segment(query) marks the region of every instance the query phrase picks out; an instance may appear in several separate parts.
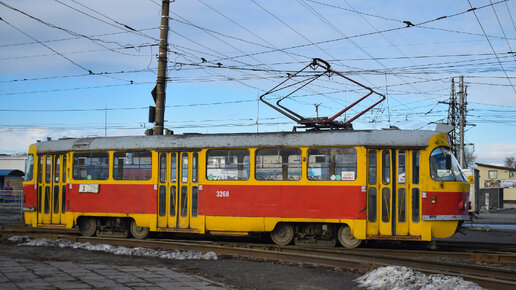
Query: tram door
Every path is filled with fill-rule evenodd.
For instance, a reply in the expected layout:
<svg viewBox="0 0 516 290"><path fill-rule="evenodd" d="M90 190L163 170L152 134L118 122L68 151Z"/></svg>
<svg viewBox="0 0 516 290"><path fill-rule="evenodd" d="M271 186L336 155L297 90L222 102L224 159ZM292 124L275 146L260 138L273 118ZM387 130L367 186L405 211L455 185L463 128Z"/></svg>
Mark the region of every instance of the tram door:
<svg viewBox="0 0 516 290"><path fill-rule="evenodd" d="M372 236L409 236L411 223L408 216L409 206L415 204L411 201L412 197L409 193L411 189L411 176L416 174L414 166L409 167L409 158L410 154L414 155L411 150L397 149L369 149L367 157L368 174L367 199L368 204L367 221L367 235ZM412 171L407 169L412 167Z"/></svg>
<svg viewBox="0 0 516 290"><path fill-rule="evenodd" d="M60 224L64 223L63 216L65 212L66 190L66 155L62 154L55 155L44 155L40 156L40 160L38 168L38 224Z"/></svg>
<svg viewBox="0 0 516 290"><path fill-rule="evenodd" d="M198 152L159 152L159 168L158 201L158 228L190 229L191 225L191 219L197 217L198 193Z"/></svg>

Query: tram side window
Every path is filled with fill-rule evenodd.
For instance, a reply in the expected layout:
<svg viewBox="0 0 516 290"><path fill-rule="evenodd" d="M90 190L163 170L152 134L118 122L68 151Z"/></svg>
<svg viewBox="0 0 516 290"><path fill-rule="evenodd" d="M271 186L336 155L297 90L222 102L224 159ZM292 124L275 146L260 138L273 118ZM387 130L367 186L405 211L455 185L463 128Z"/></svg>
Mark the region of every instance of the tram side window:
<svg viewBox="0 0 516 290"><path fill-rule="evenodd" d="M63 164L62 177L62 181L65 182L66 182L67 178L67 157L65 154L63 157Z"/></svg>
<svg viewBox="0 0 516 290"><path fill-rule="evenodd" d="M207 163L206 174L208 180L248 180L250 173L250 154L248 149L231 149L229 150L211 150L207 151Z"/></svg>
<svg viewBox="0 0 516 290"><path fill-rule="evenodd" d="M356 180L357 166L357 154L355 148L313 148L308 150L308 169L307 174L309 180L324 180L347 181Z"/></svg>
<svg viewBox="0 0 516 290"><path fill-rule="evenodd" d="M152 156L150 151L139 151L135 152L114 152L113 172L113 176L115 180L149 180L152 175Z"/></svg>
<svg viewBox="0 0 516 290"><path fill-rule="evenodd" d="M45 158L46 162L45 169L45 183L50 183L51 181L51 169L52 157L50 156L46 156Z"/></svg>
<svg viewBox="0 0 516 290"><path fill-rule="evenodd" d="M289 148L290 149L258 149L255 154L256 162L256 180L301 180L301 150Z"/></svg>
<svg viewBox="0 0 516 290"><path fill-rule="evenodd" d="M372 185L375 185L377 181L377 154L376 150L370 150L368 154L369 155L368 162L368 168L369 174L368 179L368 183Z"/></svg>
<svg viewBox="0 0 516 290"><path fill-rule="evenodd" d="M419 184L420 180L420 156L419 151L413 151L412 154L412 183L415 184Z"/></svg>
<svg viewBox="0 0 516 290"><path fill-rule="evenodd" d="M41 183L42 181L43 165L43 156L40 156L38 157L39 161L38 170L38 174L37 179L38 183Z"/></svg>
<svg viewBox="0 0 516 290"><path fill-rule="evenodd" d="M413 188L412 191L412 221L416 223L420 221L420 217L419 219L420 213L420 193L419 188Z"/></svg>
<svg viewBox="0 0 516 290"><path fill-rule="evenodd" d="M406 151L402 150L398 151L398 169L397 173L398 177L398 181L396 181L400 184L405 184L406 182Z"/></svg>
<svg viewBox="0 0 516 290"><path fill-rule="evenodd" d="M76 180L107 180L109 173L109 156L107 152L86 152L82 153L73 153L73 178Z"/></svg>
<svg viewBox="0 0 516 290"><path fill-rule="evenodd" d="M382 179L384 184L388 184L391 182L390 179L390 168L391 163L390 156L390 151L386 150L385 149L382 153Z"/></svg>
<svg viewBox="0 0 516 290"><path fill-rule="evenodd" d="M26 167L25 172L24 181L31 181L33 178L34 160L34 155L30 154L29 156L28 154L28 158L26 162Z"/></svg>

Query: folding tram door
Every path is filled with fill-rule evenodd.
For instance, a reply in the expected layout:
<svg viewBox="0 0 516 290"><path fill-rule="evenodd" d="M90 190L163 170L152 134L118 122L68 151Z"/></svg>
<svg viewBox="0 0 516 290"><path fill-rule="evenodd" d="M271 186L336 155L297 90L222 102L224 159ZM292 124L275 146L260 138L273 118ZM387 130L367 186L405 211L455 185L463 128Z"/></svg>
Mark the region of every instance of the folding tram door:
<svg viewBox="0 0 516 290"><path fill-rule="evenodd" d="M64 224L64 214L66 210L66 174L67 154L56 154L52 155L39 155L38 176L38 193L37 200L38 224L44 225L47 224L57 225Z"/></svg>
<svg viewBox="0 0 516 290"><path fill-rule="evenodd" d="M198 152L159 152L158 206L157 224L158 230L163 230L172 229L173 231L200 232L200 227L198 216Z"/></svg>
<svg viewBox="0 0 516 290"><path fill-rule="evenodd" d="M419 216L419 195L410 194L410 191L419 193L419 150L414 150L385 148L377 149L370 148L367 152L367 201L368 205L367 220L367 236L370 238L386 238L394 236L406 239L419 239L413 235L416 218L410 219L409 214Z"/></svg>

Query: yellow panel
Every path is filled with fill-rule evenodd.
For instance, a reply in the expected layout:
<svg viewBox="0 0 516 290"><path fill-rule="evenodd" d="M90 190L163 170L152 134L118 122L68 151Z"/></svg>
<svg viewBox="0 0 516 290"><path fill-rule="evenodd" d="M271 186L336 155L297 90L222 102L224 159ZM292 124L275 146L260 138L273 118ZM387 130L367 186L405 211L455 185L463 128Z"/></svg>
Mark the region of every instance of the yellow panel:
<svg viewBox="0 0 516 290"><path fill-rule="evenodd" d="M282 222L303 223L326 223L330 224L347 223L352 223L350 224L349 224L352 230L353 230L352 224L353 220L349 220L329 219L316 219L296 218L265 218L264 221L265 228L264 229L265 232L269 232L273 230L275 227L277 223Z"/></svg>
<svg viewBox="0 0 516 290"><path fill-rule="evenodd" d="M421 221L417 223L411 222L410 227L409 235L412 236L420 236L421 234L422 225L423 221L422 223Z"/></svg>
<svg viewBox="0 0 516 290"><path fill-rule="evenodd" d="M253 231L258 232L264 231L264 218L258 217L235 217L208 216L206 219L206 231L237 231L242 232L244 231L249 232Z"/></svg>
<svg viewBox="0 0 516 290"><path fill-rule="evenodd" d="M30 225L34 227L38 226L37 225L37 215L36 211L33 211L29 212L24 212L24 216L25 224Z"/></svg>
<svg viewBox="0 0 516 290"><path fill-rule="evenodd" d="M350 227L355 238L360 239L365 239L366 237L366 224L367 224L366 220L344 220L341 222L348 224Z"/></svg>
<svg viewBox="0 0 516 290"><path fill-rule="evenodd" d="M431 223L432 233L432 238L447 238L451 236L455 233L456 230L458 225L458 221L433 221L429 223Z"/></svg>
<svg viewBox="0 0 516 290"><path fill-rule="evenodd" d="M155 223L156 225L156 215L152 214L130 214L128 216L134 219L136 223L137 226L142 227L147 227L151 228L154 224L154 228L156 228Z"/></svg>
<svg viewBox="0 0 516 290"><path fill-rule="evenodd" d="M421 227L421 234L420 234L422 242L423 241L430 241L432 238L432 227L430 223L431 222L419 222L422 224Z"/></svg>

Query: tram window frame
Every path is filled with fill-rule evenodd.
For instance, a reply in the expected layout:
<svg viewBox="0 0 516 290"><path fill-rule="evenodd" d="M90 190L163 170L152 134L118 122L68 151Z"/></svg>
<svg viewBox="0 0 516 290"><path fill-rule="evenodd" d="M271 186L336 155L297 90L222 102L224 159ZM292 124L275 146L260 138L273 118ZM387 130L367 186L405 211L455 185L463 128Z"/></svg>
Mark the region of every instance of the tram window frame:
<svg viewBox="0 0 516 290"><path fill-rule="evenodd" d="M67 155L65 154L63 155L62 174L62 182L67 182Z"/></svg>
<svg viewBox="0 0 516 290"><path fill-rule="evenodd" d="M390 222L391 220L391 191L389 187L383 187L381 192L382 196L382 205L381 210L382 222Z"/></svg>
<svg viewBox="0 0 516 290"><path fill-rule="evenodd" d="M183 183L187 183L189 180L189 160L188 153L185 152L181 154L181 173L180 171L181 177L181 182Z"/></svg>
<svg viewBox="0 0 516 290"><path fill-rule="evenodd" d="M109 168L110 154L107 152L75 152L73 155L73 180L107 180L109 177ZM88 165L86 161L90 161ZM97 163L93 163L94 160ZM83 177L83 172L85 174Z"/></svg>
<svg viewBox="0 0 516 290"><path fill-rule="evenodd" d="M113 180L130 180L134 181L143 180L150 180L152 177L152 152L148 150L143 151L115 151L113 154ZM136 169L140 172L130 174L130 169Z"/></svg>
<svg viewBox="0 0 516 290"><path fill-rule="evenodd" d="M412 195L411 199L412 203L412 222L415 223L419 223L420 219L420 211L421 207L420 202L420 192L419 188L413 188L412 191Z"/></svg>
<svg viewBox="0 0 516 290"><path fill-rule="evenodd" d="M169 165L170 173L170 182L175 183L177 182L177 155L179 155L175 152L171 152L173 153L170 153L170 167ZM167 181L165 180L167 179L163 179L163 182Z"/></svg>
<svg viewBox="0 0 516 290"><path fill-rule="evenodd" d="M250 174L250 151L247 149L213 149L206 152L206 178L210 181L245 181L249 180Z"/></svg>
<svg viewBox="0 0 516 290"><path fill-rule="evenodd" d="M199 175L198 169L199 157L197 152L194 152L192 155L192 182L194 183L198 183L198 173Z"/></svg>
<svg viewBox="0 0 516 290"><path fill-rule="evenodd" d="M38 158L37 178L38 183L42 183L43 181L43 161L44 157L41 155L39 155Z"/></svg>
<svg viewBox="0 0 516 290"><path fill-rule="evenodd" d="M416 185L420 183L420 152L415 150L416 151L412 151L412 184Z"/></svg>
<svg viewBox="0 0 516 290"><path fill-rule="evenodd" d="M54 157L53 168L53 175L54 182L58 183L60 181L61 169L61 159L59 155L55 155Z"/></svg>
<svg viewBox="0 0 516 290"><path fill-rule="evenodd" d="M51 184L51 175L52 161L52 157L51 155L47 155L46 157L45 155L45 183L49 184L50 182Z"/></svg>
<svg viewBox="0 0 516 290"><path fill-rule="evenodd" d="M302 153L300 149L296 148L265 148L255 150L255 179L261 181L297 181L301 179L302 173Z"/></svg>
<svg viewBox="0 0 516 290"><path fill-rule="evenodd" d="M167 175L166 177L167 163L167 154L162 152L160 153L159 154L159 179L160 183L165 183L166 181Z"/></svg>
<svg viewBox="0 0 516 290"><path fill-rule="evenodd" d="M377 151L375 150L369 150L368 155L368 183L371 185L376 185L377 183Z"/></svg>
<svg viewBox="0 0 516 290"><path fill-rule="evenodd" d="M33 154L29 154L26 162L26 166L24 178L24 181L31 181L33 180L34 166L34 156Z"/></svg>
<svg viewBox="0 0 516 290"><path fill-rule="evenodd" d="M397 174L398 178L397 182L402 185L406 184L406 177L407 173L406 158L407 155L405 150L399 150L398 153L398 158Z"/></svg>
<svg viewBox="0 0 516 290"><path fill-rule="evenodd" d="M398 213L398 220L401 224L402 223L406 222L406 207L407 209L406 202L407 198L406 189L402 187L398 189L397 199L398 199L397 203Z"/></svg>
<svg viewBox="0 0 516 290"><path fill-rule="evenodd" d="M307 152L307 179L313 181L353 181L357 179L357 151L355 147L326 147L324 148L309 148Z"/></svg>
<svg viewBox="0 0 516 290"><path fill-rule="evenodd" d="M368 221L371 222L376 222L377 218L377 188L375 187L369 187L368 192Z"/></svg>
<svg viewBox="0 0 516 290"><path fill-rule="evenodd" d="M383 150L382 153L382 182L385 184L390 184L391 182L391 154L390 150Z"/></svg>

